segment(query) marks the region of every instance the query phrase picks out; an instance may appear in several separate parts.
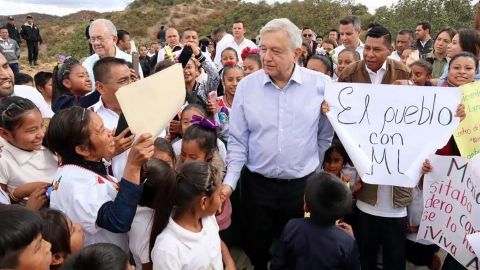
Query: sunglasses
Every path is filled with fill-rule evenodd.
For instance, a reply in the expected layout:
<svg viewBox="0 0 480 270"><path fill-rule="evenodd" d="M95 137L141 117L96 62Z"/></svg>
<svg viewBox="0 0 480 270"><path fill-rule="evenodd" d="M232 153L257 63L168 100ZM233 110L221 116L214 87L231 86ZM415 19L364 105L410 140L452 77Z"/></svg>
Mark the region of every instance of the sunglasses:
<svg viewBox="0 0 480 270"><path fill-rule="evenodd" d="M304 37L311 37L313 35L311 34L303 34Z"/></svg>

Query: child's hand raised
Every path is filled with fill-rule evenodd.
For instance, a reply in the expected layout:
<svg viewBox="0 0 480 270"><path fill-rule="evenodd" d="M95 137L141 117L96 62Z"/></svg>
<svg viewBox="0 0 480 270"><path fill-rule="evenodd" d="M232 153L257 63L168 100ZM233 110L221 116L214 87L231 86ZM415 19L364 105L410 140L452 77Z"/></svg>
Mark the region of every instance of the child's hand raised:
<svg viewBox="0 0 480 270"><path fill-rule="evenodd" d="M432 171L432 167L429 160L427 159L426 159L423 164L422 169L422 174L426 174Z"/></svg>

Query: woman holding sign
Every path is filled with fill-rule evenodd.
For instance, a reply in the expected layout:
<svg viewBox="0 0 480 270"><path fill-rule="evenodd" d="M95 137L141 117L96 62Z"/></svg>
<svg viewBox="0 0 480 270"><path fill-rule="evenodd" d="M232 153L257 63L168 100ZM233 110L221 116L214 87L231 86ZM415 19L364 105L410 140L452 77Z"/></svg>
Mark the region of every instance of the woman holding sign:
<svg viewBox="0 0 480 270"><path fill-rule="evenodd" d="M444 86L449 87L458 87L475 81L475 77L478 71L478 60L471 52L460 52L451 59L448 68L448 75ZM436 152L437 155L449 155L460 156L460 153L456 144L452 137L446 146ZM449 254L446 258L442 267L442 270L457 269L463 269L465 268ZM426 160L422 169L424 173L429 173L432 169L429 161ZM465 116L464 108L461 104L457 110L457 115L463 120Z"/></svg>
<svg viewBox="0 0 480 270"><path fill-rule="evenodd" d="M140 168L153 154L154 150L152 136L148 134L142 134L133 145L129 154L123 177L120 181L109 175L103 161L112 157L115 147L111 131L105 128L102 120L96 113L86 109L75 106L58 112L51 120L47 136L48 145L50 149L61 157L62 165L57 172L50 196L51 207L68 214L73 223L80 223L85 233L85 246L100 242L116 244L124 250L128 251L127 233L130 229L143 188L143 184L140 179Z"/></svg>

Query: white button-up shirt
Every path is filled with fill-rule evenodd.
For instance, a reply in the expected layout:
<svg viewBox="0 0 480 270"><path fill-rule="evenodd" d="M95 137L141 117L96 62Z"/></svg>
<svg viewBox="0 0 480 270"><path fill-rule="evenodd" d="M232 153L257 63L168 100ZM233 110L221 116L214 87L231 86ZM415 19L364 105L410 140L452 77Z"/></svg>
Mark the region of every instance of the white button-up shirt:
<svg viewBox="0 0 480 270"><path fill-rule="evenodd" d="M81 64L87 69L89 76L89 77L92 83L92 91L96 90L95 89L95 83L96 81L94 77L93 71L93 67L98 60L100 60L100 56L99 55L95 53L90 56L84 60L85 61ZM132 55L126 53L117 47L115 47L115 58L123 59L124 60L128 62L132 63ZM143 71L142 71L140 63L139 64L139 76L142 80L143 78Z"/></svg>
<svg viewBox="0 0 480 270"><path fill-rule="evenodd" d="M329 148L333 137L333 129L326 117L321 114L320 109L321 104L324 99L324 91L331 83L331 78L323 74L296 65L289 82L283 89L279 89L264 71L260 70L242 79L237 88L231 113L227 151L227 174L223 182L234 188L239 178L242 167L246 165L250 171L258 173L268 178L291 179L303 177L316 170L323 161L324 152Z"/></svg>

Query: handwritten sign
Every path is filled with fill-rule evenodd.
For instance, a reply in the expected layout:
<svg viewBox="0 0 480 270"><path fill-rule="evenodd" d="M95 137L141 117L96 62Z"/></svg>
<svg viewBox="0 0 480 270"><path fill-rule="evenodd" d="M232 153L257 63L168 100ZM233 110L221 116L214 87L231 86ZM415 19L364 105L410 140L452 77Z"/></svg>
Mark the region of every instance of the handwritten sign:
<svg viewBox="0 0 480 270"><path fill-rule="evenodd" d="M459 118L454 116L457 107L460 102L460 92L458 88L422 87L344 83L336 83L326 90L325 98L331 108L327 115L331 123L359 173L363 181L372 184L391 185L409 187L414 187L420 178L422 162L431 154L445 145L458 125Z"/></svg>
<svg viewBox="0 0 480 270"><path fill-rule="evenodd" d="M471 158L480 152L480 82L478 81L473 83L467 84L460 87L462 91L462 102L465 106L466 116L464 120L459 125L458 129L455 131L454 136L456 142L462 156L467 158Z"/></svg>
<svg viewBox="0 0 480 270"><path fill-rule="evenodd" d="M478 246L474 234L480 230L480 186L478 186L480 179L480 155L476 155L473 159L469 160L461 157L445 156L435 156L430 157L431 164L433 169L431 173L426 174L424 180L424 209L417 237L419 239L425 239L437 245L445 250L449 253L460 263L468 269L479 269L478 259L474 251Z"/></svg>

